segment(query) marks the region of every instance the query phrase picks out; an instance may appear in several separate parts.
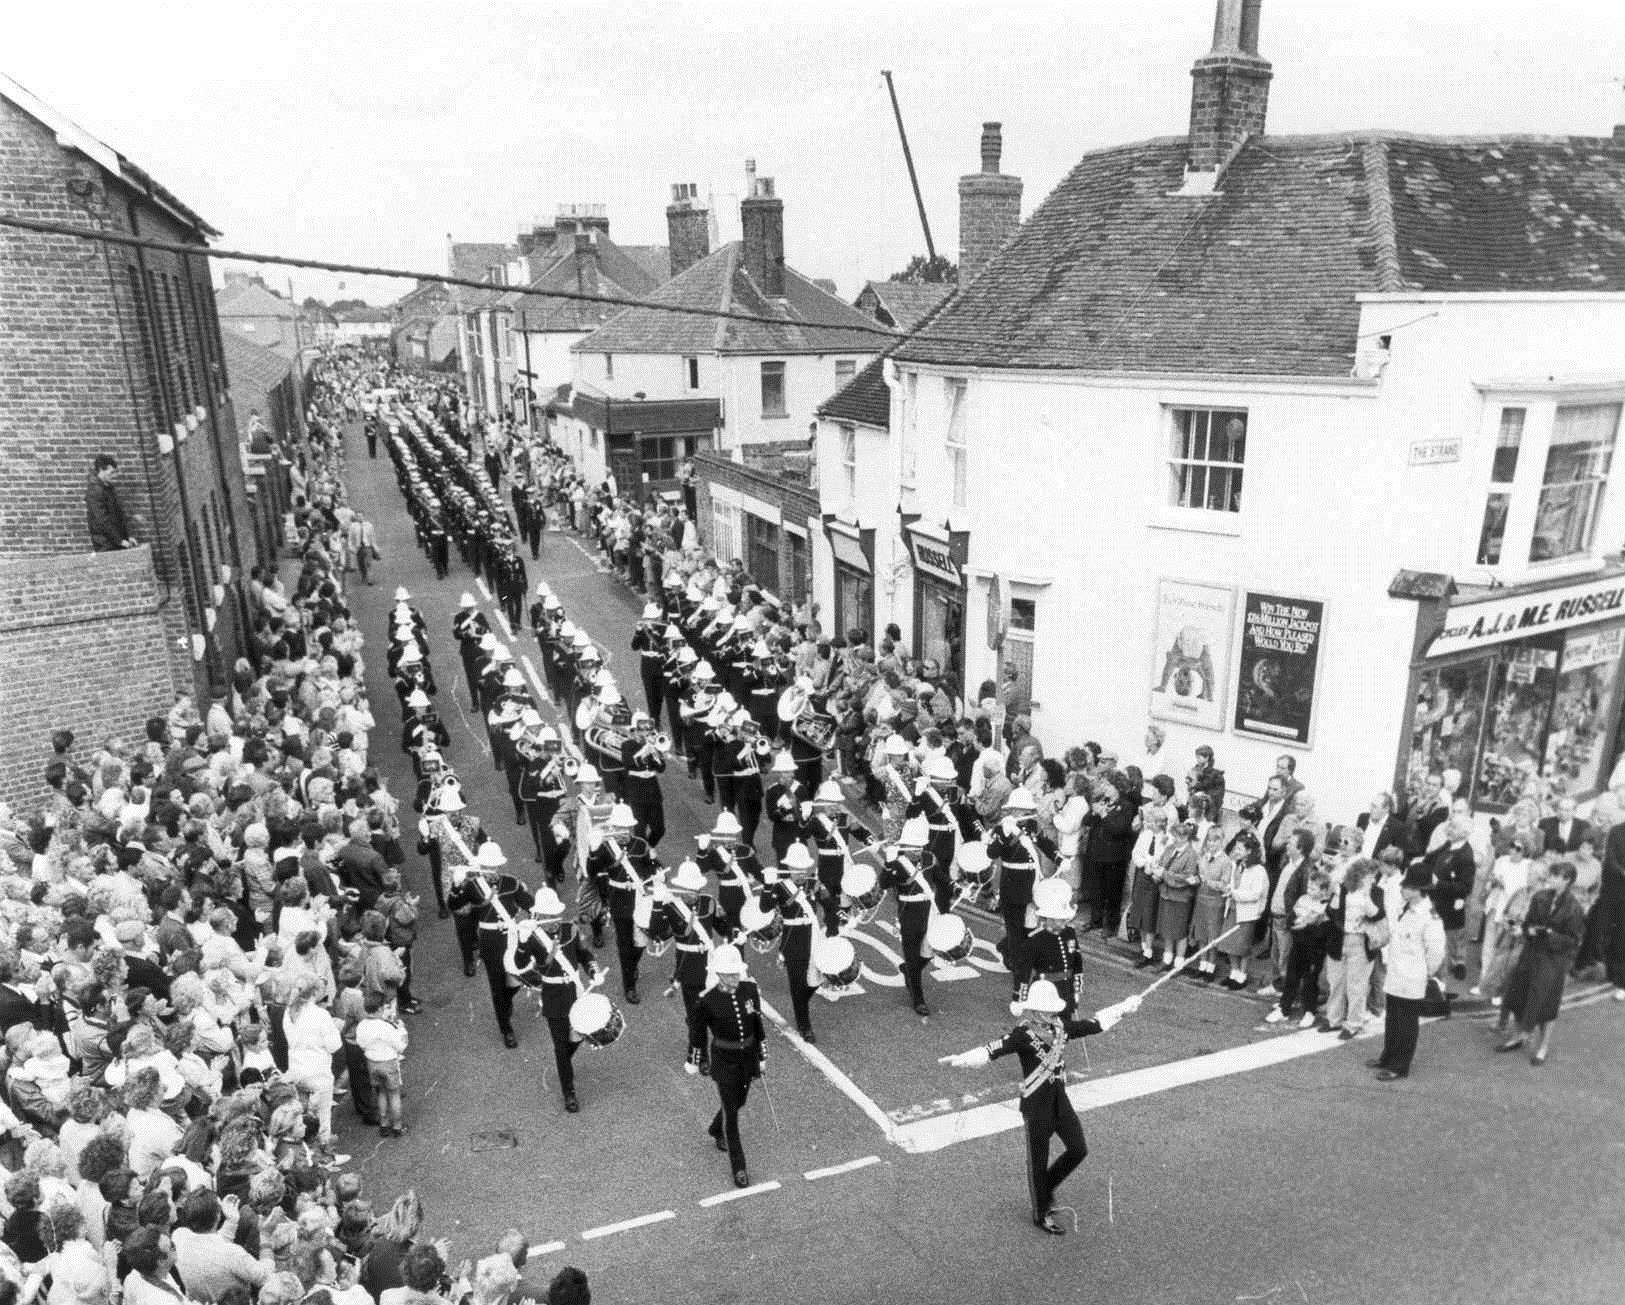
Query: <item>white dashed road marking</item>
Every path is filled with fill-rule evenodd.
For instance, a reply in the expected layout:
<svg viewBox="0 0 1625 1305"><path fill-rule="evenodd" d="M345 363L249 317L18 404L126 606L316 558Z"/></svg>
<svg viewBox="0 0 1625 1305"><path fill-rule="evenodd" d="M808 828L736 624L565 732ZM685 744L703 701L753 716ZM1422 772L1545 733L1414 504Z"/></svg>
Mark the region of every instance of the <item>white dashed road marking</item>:
<svg viewBox="0 0 1625 1305"><path fill-rule="evenodd" d="M751 1185L744 1188L725 1192L701 1199L698 1203L702 1208L708 1208L752 1196L779 1190L782 1185L777 1181L768 1181Z"/></svg>
<svg viewBox="0 0 1625 1305"><path fill-rule="evenodd" d="M584 1231L581 1235L584 1241L589 1241L650 1225L675 1219L677 1214L671 1210L665 1210L656 1213L626 1220Z"/></svg>
<svg viewBox="0 0 1625 1305"><path fill-rule="evenodd" d="M519 660L536 692L544 703L551 707L555 706L552 698L528 655L522 655Z"/></svg>
<svg viewBox="0 0 1625 1305"><path fill-rule="evenodd" d="M806 1181L816 1181L821 1179L840 1175L881 1163L881 1159L873 1154L853 1161L805 1172L803 1176Z"/></svg>
<svg viewBox="0 0 1625 1305"><path fill-rule="evenodd" d="M479 591L488 602L494 601L490 590L482 578L476 577L474 582Z"/></svg>
<svg viewBox="0 0 1625 1305"><path fill-rule="evenodd" d="M554 1241L546 1243L530 1246L527 1252L529 1256L538 1257L558 1252L566 1248L566 1243L562 1241Z"/></svg>

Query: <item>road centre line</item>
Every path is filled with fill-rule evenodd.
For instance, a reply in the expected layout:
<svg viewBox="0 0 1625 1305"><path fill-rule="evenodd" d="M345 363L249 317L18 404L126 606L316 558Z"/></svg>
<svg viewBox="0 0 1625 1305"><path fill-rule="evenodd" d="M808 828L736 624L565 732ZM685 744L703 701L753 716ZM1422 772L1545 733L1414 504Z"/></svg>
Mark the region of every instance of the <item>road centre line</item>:
<svg viewBox="0 0 1625 1305"><path fill-rule="evenodd" d="M802 1175L806 1181L815 1181L844 1174L882 1163L879 1156L869 1155L859 1159L823 1168L807 1171Z"/></svg>
<svg viewBox="0 0 1625 1305"><path fill-rule="evenodd" d="M589 1241L646 1226L675 1219L677 1215L671 1209L654 1213L587 1230L581 1234L583 1241Z"/></svg>
<svg viewBox="0 0 1625 1305"><path fill-rule="evenodd" d="M888 1142L896 1142L897 1127L876 1102L865 1093L825 1055L814 1046L807 1044L769 1003L764 1000L760 1002L762 1015L768 1018L805 1060L839 1091L860 1108L867 1117L882 1131Z"/></svg>
<svg viewBox="0 0 1625 1305"><path fill-rule="evenodd" d="M511 642L515 638L513 630L503 612L495 612L495 618L505 637Z"/></svg>
<svg viewBox="0 0 1625 1305"><path fill-rule="evenodd" d="M558 1252L566 1248L567 1243L563 1241L555 1241L547 1243L529 1246L527 1250L527 1255L533 1257L539 1257Z"/></svg>
<svg viewBox="0 0 1625 1305"><path fill-rule="evenodd" d="M474 582L476 586L487 602L494 601L490 590L483 579L483 578L476 576Z"/></svg>
<svg viewBox="0 0 1625 1305"><path fill-rule="evenodd" d="M528 655L521 655L519 660L530 680L532 685L542 700L550 707L555 707L554 702Z"/></svg>
<svg viewBox="0 0 1625 1305"><path fill-rule="evenodd" d="M701 1208L709 1208L755 1195L768 1193L780 1189L781 1185L777 1180L770 1180L765 1182L757 1183L741 1189L736 1189L700 1199L698 1203Z"/></svg>

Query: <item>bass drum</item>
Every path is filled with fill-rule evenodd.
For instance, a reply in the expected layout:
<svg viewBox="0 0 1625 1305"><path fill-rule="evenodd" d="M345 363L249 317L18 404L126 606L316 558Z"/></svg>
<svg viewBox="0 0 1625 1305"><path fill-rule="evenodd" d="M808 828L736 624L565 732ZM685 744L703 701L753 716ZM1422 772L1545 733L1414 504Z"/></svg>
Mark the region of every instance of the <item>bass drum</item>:
<svg viewBox="0 0 1625 1305"><path fill-rule="evenodd" d="M847 938L823 936L815 939L811 949L811 966L817 973L815 986L846 987L857 981L860 970L860 963L852 943ZM816 977L809 974L809 983Z"/></svg>
<svg viewBox="0 0 1625 1305"><path fill-rule="evenodd" d="M841 880L841 890L854 911L871 911L878 907L884 893L875 870L869 865L855 863L848 866Z"/></svg>
<svg viewBox="0 0 1625 1305"><path fill-rule="evenodd" d="M951 964L964 960L971 952L974 940L963 919L956 915L948 914L937 914L929 922L926 933L926 943L931 952L943 962Z"/></svg>
<svg viewBox="0 0 1625 1305"><path fill-rule="evenodd" d="M594 1048L605 1048L617 1041L625 1031L625 1018L621 1011L612 1004L608 998L598 993L590 992L578 998L570 1010L569 1021L573 1032L584 1042Z"/></svg>
<svg viewBox="0 0 1625 1305"><path fill-rule="evenodd" d="M767 954L777 944L784 926L778 912L762 909L755 899L748 899L742 906L739 919L740 925L747 935L747 943L760 954Z"/></svg>

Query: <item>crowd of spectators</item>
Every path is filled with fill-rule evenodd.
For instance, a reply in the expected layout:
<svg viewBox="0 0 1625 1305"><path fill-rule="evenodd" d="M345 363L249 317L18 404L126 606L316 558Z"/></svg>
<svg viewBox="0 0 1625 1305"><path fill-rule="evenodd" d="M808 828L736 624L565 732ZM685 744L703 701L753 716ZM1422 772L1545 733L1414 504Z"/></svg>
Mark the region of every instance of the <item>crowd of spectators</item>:
<svg viewBox="0 0 1625 1305"><path fill-rule="evenodd" d="M549 1282L526 1276L526 1237L510 1231L487 1257L453 1266L448 1244L424 1236L424 1210L414 1193L373 1192L334 1145L336 1100L388 1137L403 1131L399 1094L377 1101L368 1065L399 1051L413 1009L390 930L413 906L403 887L398 803L368 756L375 719L365 690L363 641L344 597L346 551L355 536L341 476L343 402L368 380L364 361L340 358L324 363L305 441L288 450L293 491L285 567L251 577L252 628L218 695L200 705L182 694L137 737L109 737L86 749L66 729L56 734L41 800L29 809L0 807L0 1305L151 1305L186 1300L234 1305L425 1305L529 1299L567 1305L588 1300L585 1277L572 1268Z"/></svg>

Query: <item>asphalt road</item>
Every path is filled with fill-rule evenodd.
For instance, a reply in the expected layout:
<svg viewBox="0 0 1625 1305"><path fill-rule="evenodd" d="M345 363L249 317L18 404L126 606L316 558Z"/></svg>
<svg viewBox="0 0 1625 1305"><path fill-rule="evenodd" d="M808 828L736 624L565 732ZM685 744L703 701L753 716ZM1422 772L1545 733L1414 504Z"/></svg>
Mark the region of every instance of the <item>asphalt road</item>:
<svg viewBox="0 0 1625 1305"><path fill-rule="evenodd" d="M519 1227L540 1251L532 1279L570 1262L589 1271L598 1301L913 1302L1096 1298L1121 1302L1614 1302L1625 1279L1623 1007L1598 1001L1565 1012L1548 1066L1494 1053L1489 1022L1465 1017L1428 1026L1411 1080L1379 1085L1362 1065L1374 1046L1264 1029L1262 1002L1175 980L1112 1033L1076 1046L1068 1062L1098 1104L1082 1115L1092 1155L1063 1189L1074 1235L1046 1238L1028 1224L1013 1069L945 1070L936 1057L983 1042L1008 1027L1008 982L982 946L962 977L926 979L932 1017L915 1017L887 957L889 906L861 942L864 993L833 1003L815 999L816 1052L774 1033L767 1080L754 1088L743 1119L754 1190L736 1198L726 1163L703 1132L716 1106L710 1081L684 1074L681 1002L661 994L672 960L645 961L644 997L615 1046L576 1057L580 1115L564 1114L544 1025L521 996L518 1050L501 1047L483 977L463 978L449 923L426 916L413 985L427 1008L410 1022L405 1140L383 1141L340 1107L340 1133L378 1202L414 1185L457 1255L483 1253L505 1227ZM351 586L351 602L370 642L369 687L379 720L372 755L397 794L411 794L411 770L395 747L400 723L380 655L391 590L404 582L427 620L452 757L472 806L533 885L539 874L468 703L449 620L464 589L496 613L459 561L441 583L417 551L389 466L350 435L350 496L380 527L376 587ZM641 695L628 638L641 605L571 534L549 533L531 577L546 579L635 700ZM659 851L673 865L716 816L676 765L665 783L669 832ZM1119 958L1094 949L1087 978L1097 1006L1144 986ZM749 958L767 1004L788 1015L788 992L774 956ZM409 858L409 884L433 902L421 861ZM534 640L521 632L511 643L537 663Z"/></svg>

